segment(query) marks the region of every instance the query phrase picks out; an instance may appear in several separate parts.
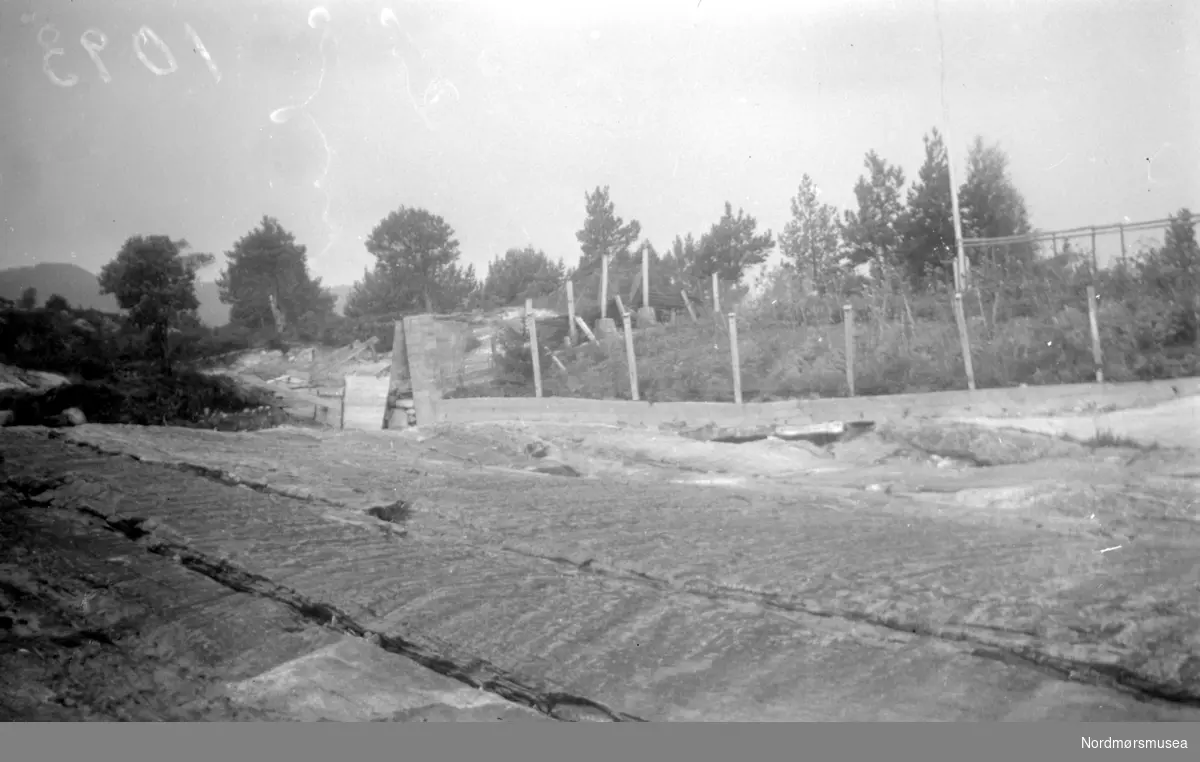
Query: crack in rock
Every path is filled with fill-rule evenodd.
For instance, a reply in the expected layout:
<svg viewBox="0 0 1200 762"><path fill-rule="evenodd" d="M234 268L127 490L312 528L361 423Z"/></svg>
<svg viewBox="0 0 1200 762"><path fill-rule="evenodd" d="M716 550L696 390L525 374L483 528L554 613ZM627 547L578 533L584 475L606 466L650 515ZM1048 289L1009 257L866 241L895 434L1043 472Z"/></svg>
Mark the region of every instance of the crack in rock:
<svg viewBox="0 0 1200 762"><path fill-rule="evenodd" d="M302 502L342 510L349 510L377 520L374 526L386 534L402 538L408 536L408 530L400 526L412 516L411 504L405 500L365 501L368 507L362 510L351 509L342 503L312 494L307 491L274 486L267 482L245 478L218 468L174 460L149 460L139 455L108 448L92 442L72 442L75 446L90 449L100 454L120 458L128 458L144 465L165 467L184 473L197 475L230 487L243 487L265 495L288 498ZM326 513L326 517L340 523L348 523L366 526L372 522L361 522L339 515ZM64 440L63 436L50 432L50 439ZM62 482L65 477L60 477L58 483Z"/></svg>
<svg viewBox="0 0 1200 762"><path fill-rule="evenodd" d="M196 550L180 539L169 537L169 530L156 522L139 518L107 515L91 506L64 504L55 497L44 480L32 483L10 477L3 481L32 505L52 505L67 510L76 510L98 518L106 528L122 535L153 553L170 558L192 571L203 575L232 590L270 599L288 606L308 620L325 628L370 640L386 651L405 657L433 671L478 689L486 691L560 721L645 722L642 718L612 709L594 700L566 692L537 689L483 659L442 656L453 649L434 642L420 643L364 627L345 612L330 604L313 600L296 591L239 567L230 562Z"/></svg>
<svg viewBox="0 0 1200 762"><path fill-rule="evenodd" d="M1069 681L1108 687L1148 700L1162 700L1186 706L1200 706L1200 691L1185 684L1156 682L1120 665L1055 656L1033 646L990 640L975 631L982 629L1025 638L1034 634L997 627L963 627L941 626L860 612L817 608L786 600L779 595L712 584L681 584L644 573L605 565L592 558L580 560L502 545L500 549L549 562L570 566L584 573L623 579L667 591L701 596L715 600L750 601L781 611L866 624L905 633L974 646L973 655L1027 666ZM280 600L317 621L333 622L341 629L362 636L378 636L383 647L472 686L488 690L557 718L553 707L589 707L616 721L644 721L636 717L613 712L587 699L556 693L539 692L519 684L489 664L483 676L476 676L474 667L461 668L401 639L370 632L325 605L309 602L298 594L223 562L196 562L195 569L228 586L225 578L255 577L258 588L244 590ZM136 456L110 451L88 443L81 444L103 453L189 472L226 484L245 485L256 491L298 499L294 496L265 484L250 483L218 469L184 463L144 461ZM49 492L66 481L64 477L25 481L21 490L37 502L50 502ZM145 544L148 532L139 519L102 517L113 529ZM171 547L164 555L176 554L182 559L199 557L180 543L170 544L157 526L149 547L156 553L160 547ZM980 466L992 465L964 452ZM311 497L308 502L331 502ZM372 512L373 517L389 521ZM564 715L577 714L563 710Z"/></svg>

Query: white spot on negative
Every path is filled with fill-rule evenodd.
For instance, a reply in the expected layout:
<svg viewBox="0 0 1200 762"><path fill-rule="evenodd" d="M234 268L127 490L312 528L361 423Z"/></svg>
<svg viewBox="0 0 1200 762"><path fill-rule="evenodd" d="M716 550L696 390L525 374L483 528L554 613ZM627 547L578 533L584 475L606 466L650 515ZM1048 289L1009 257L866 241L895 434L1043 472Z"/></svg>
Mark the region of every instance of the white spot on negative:
<svg viewBox="0 0 1200 762"><path fill-rule="evenodd" d="M323 19L325 23L329 23L331 19L329 11L324 6L317 6L310 11L308 17L308 24L310 28L317 29L317 19Z"/></svg>

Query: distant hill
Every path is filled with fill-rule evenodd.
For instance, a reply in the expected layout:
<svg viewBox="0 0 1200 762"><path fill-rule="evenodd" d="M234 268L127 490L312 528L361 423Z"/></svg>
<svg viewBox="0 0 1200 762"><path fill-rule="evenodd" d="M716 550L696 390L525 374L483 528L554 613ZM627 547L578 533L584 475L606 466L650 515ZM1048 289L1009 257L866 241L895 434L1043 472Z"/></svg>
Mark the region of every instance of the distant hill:
<svg viewBox="0 0 1200 762"><path fill-rule="evenodd" d="M0 270L0 297L16 301L25 289L31 286L36 289L40 306L53 294L60 294L73 306L109 312L119 312L115 297L101 294L97 276L83 268L70 263L44 263L38 265ZM208 326L223 326L229 322L230 306L220 302L218 288L214 282L196 282L196 294L200 305L197 312L201 321ZM341 315L352 286L332 286L331 290L337 299L335 311Z"/></svg>
<svg viewBox="0 0 1200 762"><path fill-rule="evenodd" d="M36 289L39 307L53 294L60 294L73 306L113 313L120 310L113 295L101 295L97 276L81 267L68 263L45 263L37 265L0 270L0 297L16 301L25 289L31 286Z"/></svg>

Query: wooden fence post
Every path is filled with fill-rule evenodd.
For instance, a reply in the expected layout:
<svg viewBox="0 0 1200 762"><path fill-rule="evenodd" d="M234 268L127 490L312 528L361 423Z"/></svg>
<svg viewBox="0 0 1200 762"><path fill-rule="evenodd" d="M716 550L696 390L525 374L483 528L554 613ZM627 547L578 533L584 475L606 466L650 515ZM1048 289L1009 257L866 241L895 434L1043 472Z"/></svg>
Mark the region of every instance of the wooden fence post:
<svg viewBox="0 0 1200 762"><path fill-rule="evenodd" d="M648 309L651 307L649 297L650 288L649 287L649 254L648 247L643 249L642 264L642 281L643 303L643 308Z"/></svg>
<svg viewBox="0 0 1200 762"><path fill-rule="evenodd" d="M1097 305L1097 297L1094 285L1087 285L1088 311L1092 343L1093 358L1095 366L1095 377L1097 383L1104 383L1102 348L1098 326Z"/></svg>
<svg viewBox="0 0 1200 762"><path fill-rule="evenodd" d="M622 307L621 312L624 328L628 369L631 388L631 397L633 401L639 401L638 377L634 347L633 331L631 327L630 314Z"/></svg>
<svg viewBox="0 0 1200 762"><path fill-rule="evenodd" d="M573 284L569 279L566 283L566 287L568 314L569 342L573 345L577 344L577 334L575 318L575 304Z"/></svg>
<svg viewBox="0 0 1200 762"><path fill-rule="evenodd" d="M583 319L579 316L575 316L575 322L590 342L594 344L598 343L596 338L592 331L588 327Z"/></svg>
<svg viewBox="0 0 1200 762"><path fill-rule="evenodd" d="M541 398L543 394L539 352L537 339L536 326L536 320L533 311L533 303L532 299L527 299L525 305L526 319L530 343L536 397Z"/></svg>
<svg viewBox="0 0 1200 762"><path fill-rule="evenodd" d="M713 301L713 310L715 315L720 313L719 279L718 274L714 272L711 277Z"/></svg>
<svg viewBox="0 0 1200 762"><path fill-rule="evenodd" d="M740 363L737 328L736 315L733 311L728 314L731 358L733 376L734 398L735 404L741 405L743 402L743 397L740 370Z"/></svg>
<svg viewBox="0 0 1200 762"><path fill-rule="evenodd" d="M602 255L600 306L600 316L602 320L607 317L608 285L608 253Z"/></svg>
<svg viewBox="0 0 1200 762"><path fill-rule="evenodd" d="M849 396L855 396L855 376L854 372L855 358L854 314L852 304L843 304L843 318L845 341L846 374Z"/></svg>
<svg viewBox="0 0 1200 762"><path fill-rule="evenodd" d="M681 295L685 306L690 316L693 323L698 322L696 313L687 294L686 290L681 290Z"/></svg>
<svg viewBox="0 0 1200 762"><path fill-rule="evenodd" d="M1124 263L1126 259L1126 251L1125 228L1123 222L1119 224L1120 235L1121 257L1122 263Z"/></svg>

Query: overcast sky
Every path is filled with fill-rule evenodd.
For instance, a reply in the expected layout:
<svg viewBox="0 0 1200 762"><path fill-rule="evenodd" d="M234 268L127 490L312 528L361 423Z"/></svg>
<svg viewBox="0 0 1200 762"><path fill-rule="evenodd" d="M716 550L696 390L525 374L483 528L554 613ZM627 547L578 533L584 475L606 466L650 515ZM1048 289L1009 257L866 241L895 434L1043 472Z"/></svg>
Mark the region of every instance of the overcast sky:
<svg viewBox="0 0 1200 762"><path fill-rule="evenodd" d="M802 173L811 174L830 203L847 208L866 152L872 148L914 177L923 157L922 134L943 123L939 94L938 29L933 0L676 0L393 2L331 0L309 26L311 4L254 0L71 2L67 0L1 0L0 5L0 215L4 220L4 266L68 260L97 272L129 235L159 233L188 239L197 251L225 252L265 214L275 216L309 248L310 267L329 284L352 283L371 260L361 243L381 217L403 204L440 213L456 229L464 260L480 270L506 248L531 244L573 264L587 189L608 184L619 215L641 221L643 234L661 250L678 234L705 232L729 201L775 232L781 231ZM941 0L952 155L962 180L967 142L977 133L1003 146L1035 227L1045 229L1155 219L1200 202L1199 14L1192 3L1151 0ZM133 37L144 24L163 40L175 59L177 71L157 76L140 60ZM106 83L79 39L90 27L108 36L97 56L111 79ZM52 72L77 84L58 87L42 68L46 47L64 51L50 59ZM218 83L184 26L195 30L221 76ZM148 38L141 51L160 70L168 61ZM391 6L398 24L382 25L380 12ZM307 105L270 119L271 112L307 101Z"/></svg>

